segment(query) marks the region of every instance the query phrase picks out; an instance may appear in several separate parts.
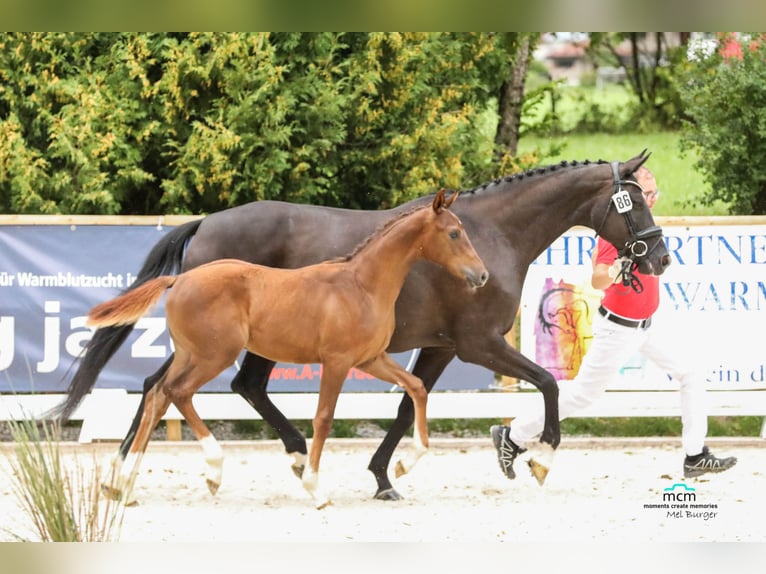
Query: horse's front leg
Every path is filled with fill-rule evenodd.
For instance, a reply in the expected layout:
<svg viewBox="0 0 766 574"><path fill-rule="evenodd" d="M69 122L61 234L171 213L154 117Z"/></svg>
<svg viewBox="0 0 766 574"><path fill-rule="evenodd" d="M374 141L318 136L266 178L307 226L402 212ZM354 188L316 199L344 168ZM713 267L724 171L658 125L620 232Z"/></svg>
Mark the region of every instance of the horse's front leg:
<svg viewBox="0 0 766 574"><path fill-rule="evenodd" d="M382 380L401 386L406 392L413 403L415 423L414 428L414 448L410 456L406 459L398 462L396 468L396 476L398 477L409 472L419 459L427 452L429 444L426 407L428 394L421 379L414 375L409 373L384 352L371 361L359 365L360 369Z"/></svg>
<svg viewBox="0 0 766 574"><path fill-rule="evenodd" d="M302 484L313 499L317 509L324 508L332 503L320 486L319 479L319 469L321 456L324 445L332 427L337 400L348 372L352 365L345 364L340 365L324 362L323 366L317 410L313 422L313 436L308 455L308 464L302 475Z"/></svg>
<svg viewBox="0 0 766 574"><path fill-rule="evenodd" d="M467 340L458 342L457 354L464 361L478 364L508 377L515 377L530 382L542 393L544 406L544 421L540 437L543 448L538 455L532 457L527 463L541 486L549 471L553 455L560 442L560 427L558 401L559 390L555 379L549 372L527 358L508 344L503 336L499 335L481 338L474 336Z"/></svg>
<svg viewBox="0 0 766 574"><path fill-rule="evenodd" d="M269 376L276 363L254 354L247 352L238 373L232 381L231 388L243 397L275 431L283 443L288 454L292 455L295 461L291 467L296 477L301 478L305 466L307 454L307 446L305 438L301 433L284 415L269 398L267 394L267 387L269 380Z"/></svg>
<svg viewBox="0 0 766 574"><path fill-rule="evenodd" d="M373 455L368 468L374 475L378 488L373 498L380 500L394 501L402 498L392 485L388 475L388 469L393 453L407 430L414 422L414 408L411 398L405 393L402 397L396 417L381 443ZM455 355L454 350L437 348L426 348L421 350L413 371L415 375L423 381L426 392L430 392L438 378Z"/></svg>

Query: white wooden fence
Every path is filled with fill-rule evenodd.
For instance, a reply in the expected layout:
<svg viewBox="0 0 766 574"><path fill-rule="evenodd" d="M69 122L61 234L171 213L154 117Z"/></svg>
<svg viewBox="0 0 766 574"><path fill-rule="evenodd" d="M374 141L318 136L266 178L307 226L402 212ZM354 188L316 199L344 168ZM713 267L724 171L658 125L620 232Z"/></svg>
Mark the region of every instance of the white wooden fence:
<svg viewBox="0 0 766 574"><path fill-rule="evenodd" d="M443 392L435 391L429 396L428 413L429 419L450 418L511 418L541 403L542 395L535 391L485 391ZM97 389L87 395L71 419L82 422L80 442L98 440L118 440L124 437L140 401L140 395L120 389ZM608 391L592 405L575 416L583 417L680 417L679 393L673 390L653 391ZM395 418L402 392L370 393L342 393L337 404L336 419L390 419ZM708 394L710 416L766 416L766 390L710 390ZM202 393L195 396L195 406L204 420L260 420L259 414L236 393ZM37 417L63 400L64 394L18 395L0 395L0 420ZM272 400L290 420L313 419L318 398L317 393L272 393ZM180 414L172 405L164 418L169 424L169 438L179 438L175 421L183 420ZM766 417L760 435L766 439Z"/></svg>

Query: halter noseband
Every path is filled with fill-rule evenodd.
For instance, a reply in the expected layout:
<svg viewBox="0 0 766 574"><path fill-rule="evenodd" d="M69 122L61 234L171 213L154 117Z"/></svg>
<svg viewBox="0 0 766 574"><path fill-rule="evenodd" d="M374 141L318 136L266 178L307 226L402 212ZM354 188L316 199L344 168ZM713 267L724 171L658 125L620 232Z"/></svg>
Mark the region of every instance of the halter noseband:
<svg viewBox="0 0 766 574"><path fill-rule="evenodd" d="M598 236L606 221L612 204L624 218L631 238L618 253L619 257L624 259L620 273L623 285L631 286L638 294L644 289L639 279L634 273L638 267L636 260L646 257L657 247L662 236L662 229L658 226L653 226L643 230L637 231L631 213L633 206L629 193L622 188L623 184L635 185L643 193L643 188L637 181L621 179L619 173L619 161L611 162L614 185L614 190L603 219L596 233ZM653 246L649 247L647 239L657 238Z"/></svg>

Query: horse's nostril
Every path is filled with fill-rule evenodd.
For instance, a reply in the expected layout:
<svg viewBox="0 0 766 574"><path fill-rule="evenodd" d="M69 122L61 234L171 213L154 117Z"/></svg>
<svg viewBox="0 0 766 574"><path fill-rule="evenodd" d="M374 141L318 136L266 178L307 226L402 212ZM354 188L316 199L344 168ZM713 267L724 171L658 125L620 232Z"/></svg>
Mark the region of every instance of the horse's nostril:
<svg viewBox="0 0 766 574"><path fill-rule="evenodd" d="M661 258L661 263L663 267L667 267L671 264L672 260L671 256L668 253Z"/></svg>
<svg viewBox="0 0 766 574"><path fill-rule="evenodd" d="M480 280L480 284L483 285L488 281L489 275L488 271L484 271L481 275Z"/></svg>

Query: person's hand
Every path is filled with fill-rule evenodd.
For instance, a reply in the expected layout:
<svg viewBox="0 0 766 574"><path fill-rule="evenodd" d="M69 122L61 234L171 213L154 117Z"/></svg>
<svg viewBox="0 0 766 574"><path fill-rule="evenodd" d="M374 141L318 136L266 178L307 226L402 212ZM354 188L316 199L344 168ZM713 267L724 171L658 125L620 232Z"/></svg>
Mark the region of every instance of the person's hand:
<svg viewBox="0 0 766 574"><path fill-rule="evenodd" d="M630 263L630 259L623 257L616 259L612 265L607 269L607 273L609 277L613 283L617 283L622 280L622 273L623 269L627 267Z"/></svg>

